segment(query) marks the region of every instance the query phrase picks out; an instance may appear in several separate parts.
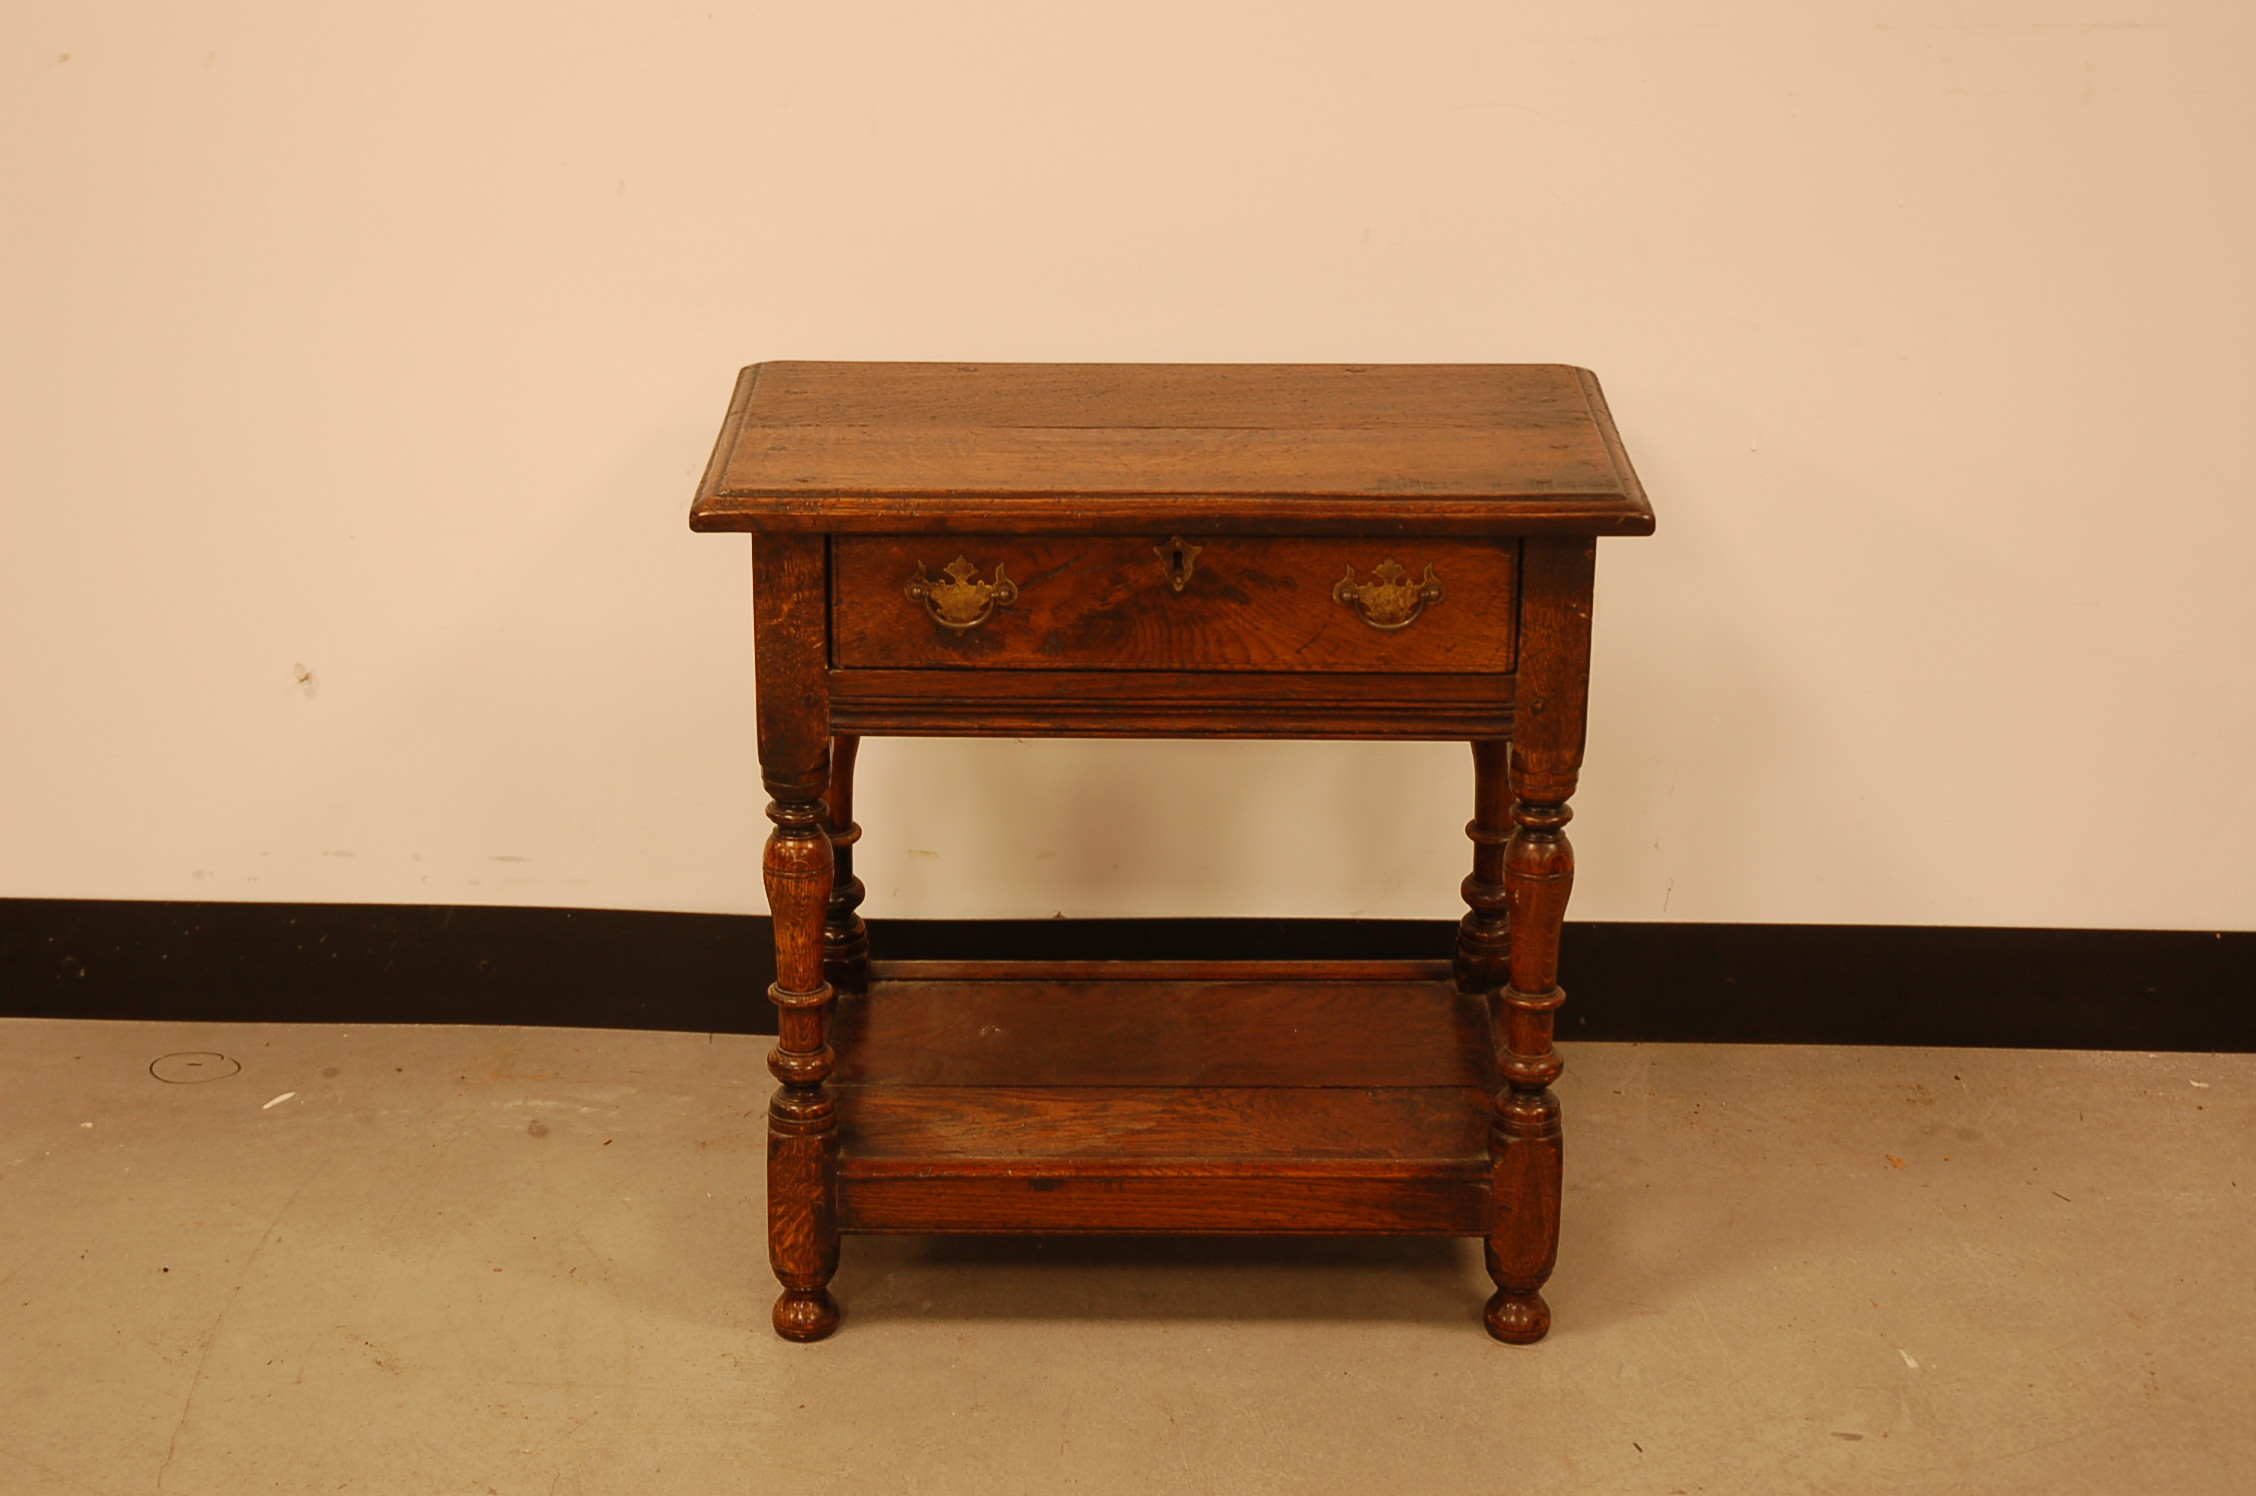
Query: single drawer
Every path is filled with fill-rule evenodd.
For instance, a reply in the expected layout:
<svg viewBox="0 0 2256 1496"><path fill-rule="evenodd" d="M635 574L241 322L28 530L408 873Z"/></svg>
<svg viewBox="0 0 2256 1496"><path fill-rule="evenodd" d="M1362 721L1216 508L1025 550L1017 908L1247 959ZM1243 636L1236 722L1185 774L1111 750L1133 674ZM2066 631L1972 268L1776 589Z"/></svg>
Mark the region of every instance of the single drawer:
<svg viewBox="0 0 2256 1496"><path fill-rule="evenodd" d="M1513 669L1517 541L1191 536L834 536L832 586L834 662L840 669L954 667L1081 670L1285 670L1495 673Z"/></svg>

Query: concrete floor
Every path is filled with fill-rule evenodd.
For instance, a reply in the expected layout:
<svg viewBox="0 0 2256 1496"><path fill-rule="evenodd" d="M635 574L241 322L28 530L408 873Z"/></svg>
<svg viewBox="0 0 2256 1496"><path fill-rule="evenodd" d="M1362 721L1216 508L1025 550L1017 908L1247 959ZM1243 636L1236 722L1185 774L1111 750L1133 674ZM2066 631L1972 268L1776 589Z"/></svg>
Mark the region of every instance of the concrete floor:
<svg viewBox="0 0 2256 1496"><path fill-rule="evenodd" d="M1568 1198L1552 1338L1528 1350L1490 1343L1476 1319L1487 1290L1474 1244L1443 1241L987 1241L849 1238L837 1286L846 1326L827 1344L790 1347L770 1335L761 1221L763 1039L571 1030L175 1025L11 1020L0 1037L0 1492L879 1492L2256 1492L2256 1056L1581 1044L1567 1051Z"/></svg>

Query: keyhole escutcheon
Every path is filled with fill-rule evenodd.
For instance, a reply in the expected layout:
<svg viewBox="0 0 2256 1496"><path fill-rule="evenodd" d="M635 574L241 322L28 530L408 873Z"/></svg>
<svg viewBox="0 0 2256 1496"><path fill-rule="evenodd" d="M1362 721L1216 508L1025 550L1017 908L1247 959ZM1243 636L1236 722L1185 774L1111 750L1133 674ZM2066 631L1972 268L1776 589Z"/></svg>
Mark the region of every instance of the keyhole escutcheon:
<svg viewBox="0 0 2256 1496"><path fill-rule="evenodd" d="M1183 591L1194 571L1197 557L1202 551L1203 547L1189 543L1179 536L1172 536L1167 542L1153 548L1162 561L1164 571L1173 590L1179 594Z"/></svg>

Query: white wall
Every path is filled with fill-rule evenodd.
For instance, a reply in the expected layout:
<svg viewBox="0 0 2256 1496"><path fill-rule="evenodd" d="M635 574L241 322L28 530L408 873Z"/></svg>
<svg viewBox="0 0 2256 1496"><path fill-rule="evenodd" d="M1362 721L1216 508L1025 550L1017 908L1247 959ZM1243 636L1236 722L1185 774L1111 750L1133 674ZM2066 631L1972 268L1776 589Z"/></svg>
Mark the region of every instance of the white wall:
<svg viewBox="0 0 2256 1496"><path fill-rule="evenodd" d="M759 909L745 542L687 533L684 512L738 365L761 358L1575 361L1598 369L1661 517L1658 536L1602 546L1592 756L1578 803L1579 917L2256 928L2256 518L2244 476L2256 390L2256 9L2230 0L1621 0L1608 4L538 4L16 1L0 12L0 368L0 895L533 903ZM862 756L871 914L1455 914L1470 774L1461 746L880 742Z"/></svg>

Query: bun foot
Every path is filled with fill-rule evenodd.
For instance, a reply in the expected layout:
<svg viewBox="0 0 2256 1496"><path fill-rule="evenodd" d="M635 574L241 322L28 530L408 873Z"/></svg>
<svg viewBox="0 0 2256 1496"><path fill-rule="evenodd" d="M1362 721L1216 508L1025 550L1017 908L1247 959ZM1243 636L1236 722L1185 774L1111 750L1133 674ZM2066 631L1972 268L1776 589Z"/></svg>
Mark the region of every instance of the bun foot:
<svg viewBox="0 0 2256 1496"><path fill-rule="evenodd" d="M798 1342L811 1342L826 1338L837 1328L841 1312L827 1289L801 1290L786 1289L774 1305L772 1318L776 1333L783 1338Z"/></svg>
<svg viewBox="0 0 2256 1496"><path fill-rule="evenodd" d="M1501 1341L1514 1344L1531 1344L1541 1340L1550 1329L1552 1312L1540 1293L1531 1292L1524 1295L1515 1295L1499 1290L1487 1303L1483 1316L1485 1325L1491 1336Z"/></svg>

